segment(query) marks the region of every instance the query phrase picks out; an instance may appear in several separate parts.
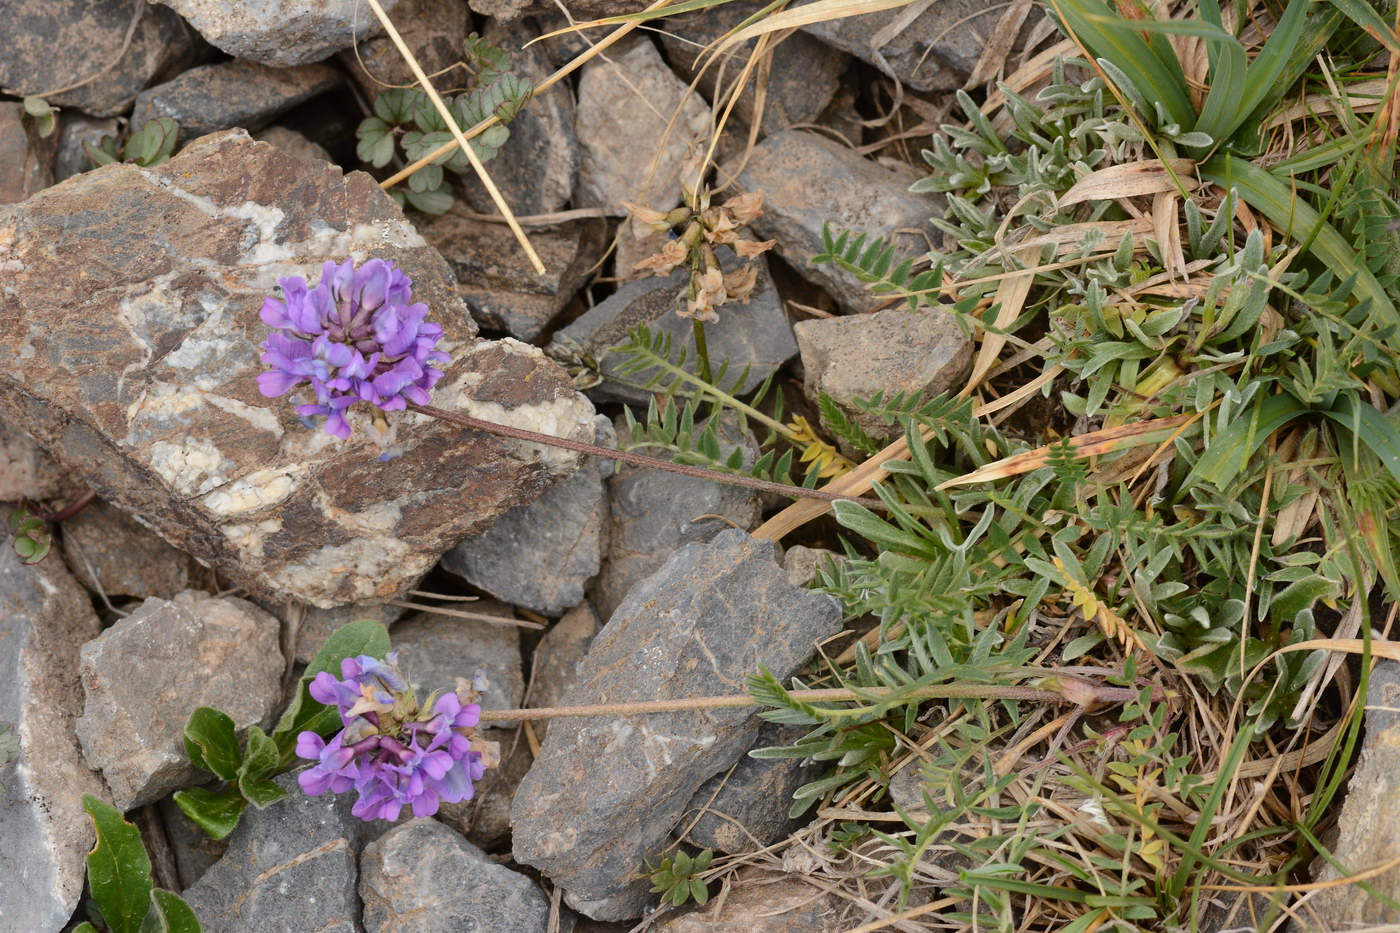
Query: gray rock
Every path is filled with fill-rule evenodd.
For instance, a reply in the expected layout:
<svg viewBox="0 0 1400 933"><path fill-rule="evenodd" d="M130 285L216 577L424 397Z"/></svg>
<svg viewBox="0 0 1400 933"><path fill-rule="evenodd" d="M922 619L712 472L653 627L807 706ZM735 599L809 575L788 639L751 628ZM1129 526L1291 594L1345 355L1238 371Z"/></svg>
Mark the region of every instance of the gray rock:
<svg viewBox="0 0 1400 933"><path fill-rule="evenodd" d="M126 111L142 88L193 63L198 55L198 39L181 18L165 8L124 0L6 0L3 15L5 41L0 46L0 85L6 94L43 96L53 105L80 110L99 117L114 117Z"/></svg>
<svg viewBox="0 0 1400 933"><path fill-rule="evenodd" d="M62 546L65 558L79 580L90 589L111 596L129 596L141 599L152 597L171 598L188 587L196 566L189 556L176 549L126 513L99 499L62 524Z"/></svg>
<svg viewBox="0 0 1400 933"><path fill-rule="evenodd" d="M645 405L653 393L642 387L656 373L653 369L625 375L618 370L631 359L609 350L627 340L629 330L645 324L655 334L669 334L673 354L686 350L685 369L693 373L697 370L692 321L675 314L678 301L687 287L689 272L680 268L667 277L649 277L625 283L603 301L556 334L548 352L558 360L574 356L594 360L605 381L591 392L597 399ZM796 353L797 346L781 300L769 274L765 258L754 259L760 271L753 295L747 304L729 303L719 308L720 322L706 327L706 343L714 369L729 361L726 382L734 381L748 369L738 388L740 394L752 391ZM722 269L729 273L741 263L726 250L719 256Z"/></svg>
<svg viewBox="0 0 1400 933"><path fill-rule="evenodd" d="M131 120L132 132L139 131L147 121L166 116L180 124L180 139L187 141L222 130L241 127L251 133L266 126L282 113L338 86L342 79L340 72L327 64L312 64L278 69L251 61L235 60L194 68L165 83L145 90L137 97Z"/></svg>
<svg viewBox="0 0 1400 933"><path fill-rule="evenodd" d="M296 661L304 664L310 662L332 634L341 627L353 621L368 619L381 622L387 627L392 625L403 616L406 610L400 607L386 604L355 604L330 609L308 606L300 607L305 611L298 626L295 650Z"/></svg>
<svg viewBox="0 0 1400 933"><path fill-rule="evenodd" d="M899 258L926 253L930 246L923 233L931 229L929 219L941 211L935 201L907 192L912 179L866 159L838 143L813 132L790 130L772 135L754 147L738 179L739 188L764 194L764 213L751 224L760 238L777 238L775 250L804 277L827 290L844 307L852 311L871 310L889 299L871 294L863 284L834 265L812 265L809 259L822 251L821 231L825 222L837 233L847 230L884 236L895 234Z"/></svg>
<svg viewBox="0 0 1400 933"><path fill-rule="evenodd" d="M506 225L448 214L420 221L419 229L425 240L441 253L456 275L459 292L478 324L485 328L503 331L521 340L532 341L541 334L581 287L602 254L607 226L601 219L573 221L550 227L530 227L528 237L547 269L543 275L536 273Z"/></svg>
<svg viewBox="0 0 1400 933"><path fill-rule="evenodd" d="M118 134L118 120L114 118L104 118L92 117L76 111L65 111L59 116L58 143L54 161L54 181L60 181L90 170L95 166L85 147L85 143L90 143L95 149L99 146L103 136L111 136L115 138Z"/></svg>
<svg viewBox="0 0 1400 933"><path fill-rule="evenodd" d="M351 814L354 794L309 797L301 790L293 773L274 779L289 795L262 811L249 808L230 837L226 854L182 894L198 916L205 933L265 933L269 931L315 931L319 933L360 933L357 859L363 848L389 828L384 822L365 823Z"/></svg>
<svg viewBox="0 0 1400 933"><path fill-rule="evenodd" d="M0 769L0 878L0 914L7 929L45 933L62 929L79 903L86 871L84 858L95 840L91 822L80 805L83 793L111 801L99 777L88 769L72 731L82 705L77 653L84 642L96 637L102 628L83 590L54 555L37 565L23 565L11 547L0 544L0 721L11 725L21 741L17 760ZM8 510L0 509L0 522L8 518Z"/></svg>
<svg viewBox="0 0 1400 933"><path fill-rule="evenodd" d="M536 884L526 876L498 864L450 828L432 820L414 820L393 829L367 848L363 857L359 889L364 905L364 928L367 933L438 933L442 931L491 931L495 933L545 933L549 923L550 904Z"/></svg>
<svg viewBox="0 0 1400 933"><path fill-rule="evenodd" d="M324 147L293 130L280 126L272 126L260 131L252 136L256 140L270 144L292 157L315 162L334 162L333 157Z"/></svg>
<svg viewBox="0 0 1400 933"><path fill-rule="evenodd" d="M22 498L41 500L64 496L81 494L81 487L75 484L69 474L58 466L52 457L25 432L0 418L0 501L16 501Z"/></svg>
<svg viewBox="0 0 1400 933"><path fill-rule="evenodd" d="M876 440L902 434L902 428L856 408L854 401L884 391L886 399L898 392L922 392L929 397L942 392L957 392L966 378L972 365L973 344L952 315L937 311L910 312L901 306L877 312L799 322L795 329L806 376L805 389L814 401L820 392L829 395L840 409Z"/></svg>
<svg viewBox="0 0 1400 933"><path fill-rule="evenodd" d="M165 797L157 804L160 820L174 857L180 890L193 886L227 851L228 839L215 840L188 818L179 808L172 797Z"/></svg>
<svg viewBox="0 0 1400 933"><path fill-rule="evenodd" d="M0 204L19 202L52 184L54 179L46 156L37 142L37 134L30 134L23 118L24 111L21 103L0 101Z"/></svg>
<svg viewBox="0 0 1400 933"><path fill-rule="evenodd" d="M443 557L441 566L475 586L509 603L555 617L582 601L587 583L598 574L606 547L608 513L603 474L611 472L611 462L590 458L577 473L548 490L539 500L506 513L488 531L460 543ZM594 443L610 447L615 444L615 433L605 416L599 416L600 429Z"/></svg>
<svg viewBox="0 0 1400 933"><path fill-rule="evenodd" d="M635 718L602 717L555 720L537 760L516 795L512 816L516 860L539 868L566 891L568 904L594 919L615 920L640 916L648 899L649 883L635 877L645 858L658 852L701 783L729 766L752 745L762 723L753 708L664 713ZM839 630L841 611L832 597L792 587L774 560L773 542L751 539L744 531L728 530L707 545L686 545L654 576L635 587L593 643L568 703L614 703L743 692L745 675L762 665L784 680L809 659L815 642Z"/></svg>
<svg viewBox="0 0 1400 933"><path fill-rule="evenodd" d="M624 199L665 211L681 202L679 175L683 161L709 134L710 110L698 95L688 94L687 85L668 69L652 42L643 39L612 47L583 67L579 81L576 129L582 152L575 201L578 206L598 206L619 210ZM674 125L668 126L679 108Z"/></svg>
<svg viewBox="0 0 1400 933"><path fill-rule="evenodd" d="M527 106L509 123L509 138L487 167L492 179L513 211L521 215L545 214L563 209L573 193L580 162L580 144L575 128L575 102L568 82L560 82L540 95L532 96ZM539 45L525 46L541 34L531 21L508 25L494 20L484 29L483 38L511 54L512 69L538 86L555 70ZM467 202L478 212L495 215L500 211L474 172L463 176L462 186Z"/></svg>
<svg viewBox="0 0 1400 933"><path fill-rule="evenodd" d="M692 912L668 915L650 928L656 933L822 933L837 933L851 928L851 924L842 922L843 900L839 895L824 890L798 874L776 874L756 869L742 870L733 880L725 897L715 899L702 909Z"/></svg>
<svg viewBox="0 0 1400 933"><path fill-rule="evenodd" d="M547 631L535 649L532 661L533 669L530 693L530 706L537 708L560 706L563 699L578 681L583 660L599 628L598 616L587 603L582 603L567 613ZM541 720L533 724L537 737L543 742L548 730L548 720Z"/></svg>
<svg viewBox="0 0 1400 933"><path fill-rule="evenodd" d="M470 10L465 0L400 0L393 12L393 22L426 74L433 77L434 87L444 92L463 83L467 73L460 65L465 40L471 30ZM390 86L416 86L416 78L391 39L383 35L360 42L357 48L348 48L338 54L338 59L366 96L372 99ZM364 6L365 13L373 20L373 14Z"/></svg>
<svg viewBox="0 0 1400 933"><path fill-rule="evenodd" d="M846 562L846 557L831 550L794 545L786 550L783 559L783 566L790 582L795 586L808 587L817 579L818 571L826 568L834 563L838 564Z"/></svg>
<svg viewBox="0 0 1400 933"><path fill-rule="evenodd" d="M745 754L728 770L716 774L698 788L680 822L677 833L684 831L686 840L700 848L711 848L727 854L739 854L755 852L782 839L806 820L789 819L788 812L793 802L793 792L803 785L820 777L829 767L829 763L794 758L758 759ZM753 748L792 745L810 730L804 727L765 722L753 743Z"/></svg>
<svg viewBox="0 0 1400 933"><path fill-rule="evenodd" d="M1350 779L1338 822L1337 837L1329 849L1332 855L1350 874L1394 861L1400 854L1400 836L1393 830L1400 821L1400 796L1395 791L1400 768L1400 665L1392 661L1379 661L1370 675L1366 701L1366 728L1359 761ZM1400 912L1352 884L1321 890L1308 900L1308 910L1299 916L1322 918L1329 930L1400 923ZM1366 881L1377 894L1393 900L1400 897L1400 868L1393 868ZM1321 860L1314 880L1325 883L1341 877L1337 870ZM1309 931L1322 928L1302 924L1296 929Z"/></svg>
<svg viewBox="0 0 1400 933"><path fill-rule="evenodd" d="M482 780L474 786L472 798L463 802L441 804L437 818L453 827L474 845L488 851L497 849L507 840L510 832L510 814L513 798L532 762L529 746L518 731L503 729L483 729L478 734L483 741L498 743L501 759L499 766L487 770Z"/></svg>
<svg viewBox="0 0 1400 933"><path fill-rule="evenodd" d="M361 432L370 415L351 408L356 434L343 443L304 425L287 399L267 399L256 385L265 327L258 312L280 277L298 274L318 282L322 262L352 255L393 260L414 280L414 298L431 306L453 359L433 394L434 405L580 439L593 436L593 407L539 350L514 341L480 342L447 267L369 176L292 158L235 130L203 138L155 169L114 164L77 176L17 206L0 209L0 265L13 270L0 280L0 346L19 348L0 359L0 406L103 497L147 522L169 541L262 597L331 606L391 599L408 588L455 542L484 529L506 509L531 500L579 465L575 453L473 432L413 414L394 415L403 455L382 463L376 445Z"/></svg>
<svg viewBox="0 0 1400 933"><path fill-rule="evenodd" d="M232 56L278 67L288 67L322 60L339 50L352 47L357 41L381 34L379 22L367 5L357 0L281 0L275 3L230 3L225 0L157 0L179 13L211 44ZM382 7L392 15L399 0L381 0Z"/></svg>
<svg viewBox="0 0 1400 933"><path fill-rule="evenodd" d="M508 21L535 14L558 14L559 8L550 0L470 0L471 8L481 15ZM649 5L647 0L571 0L567 7L571 15L580 22L599 17L638 12Z"/></svg>
<svg viewBox="0 0 1400 933"><path fill-rule="evenodd" d="M284 665L278 646L278 620L243 599L213 597L191 589L170 600L152 599L81 649L81 673L86 702L75 727L89 766L102 772L113 793L114 804L124 811L156 800L168 792L208 778L191 763L184 749L182 732L192 710L202 705L221 709L233 719L241 734L253 723L267 728L281 699L280 683Z"/></svg>
<svg viewBox="0 0 1400 933"><path fill-rule="evenodd" d="M489 686L481 700L483 708L518 708L523 699L524 685L518 627L507 623L498 624L429 613L417 613L398 623L393 630L393 644L400 657L400 664L407 678L418 690L421 700L430 691L450 691L455 689L457 677L471 681L479 668L486 670ZM489 601L464 604L471 612L510 619L510 608Z"/></svg>
<svg viewBox="0 0 1400 933"><path fill-rule="evenodd" d="M600 618L608 619L636 584L655 573L683 544L708 541L729 527L753 528L761 514L761 498L754 490L653 470L624 467L609 482L609 552L591 595ZM725 456L736 446L744 447L746 460L757 456L757 444L750 434L740 434L729 422L719 431Z"/></svg>
<svg viewBox="0 0 1400 933"><path fill-rule="evenodd" d="M1005 9L1003 5L983 0L943 0L925 5L912 21L905 22L912 7L903 7L807 25L803 30L860 58L916 91L949 91L963 86L983 53ZM1034 9L1029 22L1037 22L1043 14ZM1029 25L1021 30L1021 42L1029 34Z"/></svg>
<svg viewBox="0 0 1400 933"><path fill-rule="evenodd" d="M831 101L840 77L850 63L850 56L802 32L794 32L775 46L768 66L761 129L763 135L783 130L795 124L813 123ZM697 77L697 57L703 66L709 56L701 57L704 49L763 8L763 4L740 0L719 6L667 18L667 29L661 33L662 45L673 68L687 83ZM758 40L749 40L728 52L733 57L724 72L724 89L726 96ZM746 85L732 114L747 125L752 123L759 78L756 74ZM702 71L698 88L713 101L720 70L714 65Z"/></svg>

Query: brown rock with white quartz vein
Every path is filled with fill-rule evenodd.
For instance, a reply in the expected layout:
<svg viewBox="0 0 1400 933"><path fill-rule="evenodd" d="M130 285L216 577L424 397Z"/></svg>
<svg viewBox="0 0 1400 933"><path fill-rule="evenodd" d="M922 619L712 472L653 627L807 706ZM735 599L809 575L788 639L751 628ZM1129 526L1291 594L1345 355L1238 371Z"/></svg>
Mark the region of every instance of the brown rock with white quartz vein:
<svg viewBox="0 0 1400 933"><path fill-rule="evenodd" d="M235 130L205 137L155 169L117 163L73 178L0 214L0 407L94 489L185 550L263 596L293 597L325 608L354 601L385 601L406 589L456 541L485 529L504 510L530 500L578 466L576 454L483 435L413 414L396 413L402 455L385 463L360 429L345 442L303 425L286 399L266 399L258 389L262 302L283 276L300 275L315 283L323 261L378 257L399 264L446 333L441 347L454 357L434 392L435 405L546 433L592 439L593 408L539 350L512 340L481 342L445 264L368 175L292 158Z"/></svg>

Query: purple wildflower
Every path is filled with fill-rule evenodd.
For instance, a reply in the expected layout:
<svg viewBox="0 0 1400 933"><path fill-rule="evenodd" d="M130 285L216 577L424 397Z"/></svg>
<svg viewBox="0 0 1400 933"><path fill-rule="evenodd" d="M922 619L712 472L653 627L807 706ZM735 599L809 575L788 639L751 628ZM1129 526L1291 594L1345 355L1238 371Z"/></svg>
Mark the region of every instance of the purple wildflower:
<svg viewBox="0 0 1400 933"><path fill-rule="evenodd" d="M304 384L310 384L315 402L296 401L299 416L324 416L326 432L347 439L352 431L345 412L357 402L367 401L382 411L403 410L408 401L427 405L430 390L444 373L438 365L449 361L448 354L435 349L444 332L438 324L427 322L428 306L412 302L411 280L391 263L373 258L356 269L351 258L340 264L324 262L320 283L313 289L300 276L279 279L284 299L266 298L260 317L273 330L264 341L262 361L273 368L257 377L264 397L279 397Z"/></svg>
<svg viewBox="0 0 1400 933"><path fill-rule="evenodd" d="M413 690L397 668L397 654L390 653L383 662L365 655L342 661L341 680L326 672L318 674L309 687L314 700L338 708L344 728L328 741L311 731L299 734L296 755L316 763L297 778L307 794L358 792L352 812L364 820L396 819L405 805L419 818L435 814L441 802L459 802L471 798L494 753L490 743L482 743L474 735L481 707L475 702L484 683L459 681L458 692L434 696L421 708Z"/></svg>

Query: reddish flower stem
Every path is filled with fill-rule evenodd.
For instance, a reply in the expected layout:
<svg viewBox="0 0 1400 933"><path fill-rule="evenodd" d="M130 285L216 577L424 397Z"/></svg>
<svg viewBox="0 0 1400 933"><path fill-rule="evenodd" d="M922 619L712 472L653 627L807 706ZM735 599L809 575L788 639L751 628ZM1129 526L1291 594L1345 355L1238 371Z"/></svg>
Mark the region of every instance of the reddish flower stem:
<svg viewBox="0 0 1400 933"><path fill-rule="evenodd" d="M885 509L885 504L878 499L850 496L767 481L745 476L679 464L665 460L481 420L473 417L429 406L407 403L410 410L465 427L500 436L552 446L639 466L671 472L686 476L775 493L795 498L805 498L826 501L850 501L871 509Z"/></svg>

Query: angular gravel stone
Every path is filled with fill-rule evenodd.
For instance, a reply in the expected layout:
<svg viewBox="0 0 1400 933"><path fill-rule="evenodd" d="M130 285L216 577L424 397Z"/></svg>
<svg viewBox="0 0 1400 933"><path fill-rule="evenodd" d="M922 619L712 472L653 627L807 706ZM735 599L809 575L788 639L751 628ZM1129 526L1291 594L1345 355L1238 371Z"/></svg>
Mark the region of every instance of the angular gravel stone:
<svg viewBox="0 0 1400 933"><path fill-rule="evenodd" d="M546 933L550 912L549 902L536 884L528 877L498 864L449 827L430 819L413 820L393 829L364 850L359 887L364 906L364 933L436 933L448 931L504 933Z"/></svg>
<svg viewBox="0 0 1400 933"><path fill-rule="evenodd" d="M205 933L263 933L267 931L314 931L318 933L361 933L359 899L356 893L358 856L365 846L387 830L389 825L379 821L367 823L351 815L355 794L306 796L293 773L274 779L289 795L262 811L249 807L229 839L226 854L182 894L197 914Z"/></svg>
<svg viewBox="0 0 1400 933"><path fill-rule="evenodd" d="M170 542L264 597L301 600L325 607L393 598L411 586L456 541L483 530L505 509L532 500L580 463L575 453L473 432L413 414L395 415L403 455L385 463L361 431L344 443L302 424L288 400L263 398L256 382L266 328L257 313L280 277L298 273L315 282L323 260L382 258L395 261L414 281L414 297L432 307L454 359L432 397L437 406L556 435L592 438L593 407L539 350L514 341L479 342L447 267L369 176L292 158L238 130L203 138L154 169L114 164L76 177L0 214L0 298L9 313L0 317L0 345L18 350L0 358L0 406L103 497L144 519Z"/></svg>
<svg viewBox="0 0 1400 933"><path fill-rule="evenodd" d="M614 920L640 916L648 900L649 882L636 879L645 858L658 852L701 783L729 766L752 745L762 723L753 708L658 714L626 719L609 717L555 720L536 762L517 793L512 815L515 859L538 868L564 889L570 906L595 919ZM686 545L655 575L638 585L593 642L579 682L566 699L570 704L614 703L743 692L745 676L762 665L784 680L809 659L815 642L839 630L841 613L832 597L790 586L774 558L774 543L728 529L708 545Z"/></svg>
<svg viewBox="0 0 1400 933"><path fill-rule="evenodd" d="M651 41L641 40L622 46L613 46L583 67L578 88L577 133L582 152L575 200L578 206L600 206L617 210L625 199L665 211L680 203L679 172L691 149L709 134L710 110L698 95L687 93L687 86L668 68ZM667 141L657 156L658 143L664 136ZM677 107L681 113L670 126ZM650 172L654 158L658 169Z"/></svg>
<svg viewBox="0 0 1400 933"><path fill-rule="evenodd" d="M490 165L490 176L513 211L521 215L537 215L561 210L571 198L580 164L580 146L575 127L575 102L568 82L562 82L531 98L527 106L509 123L509 138ZM531 21L507 25L495 20L486 26L482 38L511 54L511 69L537 86L555 71L540 45L525 46L542 34ZM474 172L463 176L462 186L467 202L478 212L495 215L500 211Z"/></svg>
<svg viewBox="0 0 1400 933"><path fill-rule="evenodd" d="M651 929L656 933L812 933L840 933L854 925L841 922L843 900L837 895L825 892L799 875L779 875L756 870L744 870L736 877L725 897L714 900L701 910L666 916Z"/></svg>
<svg viewBox="0 0 1400 933"><path fill-rule="evenodd" d="M247 2L231 3L226 0L158 0L181 15L211 44L232 56L279 67L286 67L319 61L364 39L377 35L382 31L374 15L361 0L279 0L275 2ZM391 15L399 0L381 0L381 6Z"/></svg>
<svg viewBox="0 0 1400 933"><path fill-rule="evenodd" d="M813 265L810 258L822 252L821 232L824 223L837 233L848 230L888 237L898 230L916 232L895 234L898 258L925 254L930 246L923 233L932 229L928 220L942 211L935 201L907 192L912 178L884 167L819 134L801 130L790 130L772 135L753 148L738 180L738 188L764 194L764 213L751 225L760 238L777 238L776 251L804 277L827 290L845 309L864 312L888 301L887 297L871 294L861 282L835 265Z"/></svg>
<svg viewBox="0 0 1400 933"><path fill-rule="evenodd" d="M444 92L460 84L466 73L460 68L450 67L461 61L465 39L471 30L470 10L464 0L400 0L392 15L393 23L427 75L439 75L433 79L436 88ZM389 36L381 36L359 42L358 48L349 48L339 53L338 59L366 96L372 97L384 91L386 86L416 85L416 78ZM366 4L363 8L370 19L374 19Z"/></svg>
<svg viewBox="0 0 1400 933"><path fill-rule="evenodd" d="M817 579L818 572L834 565L839 565L847 561L846 556L830 550L821 548L810 548L800 545L795 545L784 551L783 566L790 582L797 586L808 587Z"/></svg>
<svg viewBox="0 0 1400 933"><path fill-rule="evenodd" d="M81 670L86 702L75 727L89 765L101 772L112 790L115 805L124 811L154 801L170 791L207 779L207 774L194 766L184 751L182 732L191 712L199 706L212 706L229 714L242 734L253 723L267 728L281 699L280 686L284 665L278 645L278 620L244 599L214 597L194 590L182 592L172 600L152 599L81 649Z"/></svg>
<svg viewBox="0 0 1400 933"><path fill-rule="evenodd" d="M761 514L761 498L755 490L672 473L624 466L609 482L609 504L608 557L593 588L593 603L602 619L608 620L633 587L666 563L676 549L687 543L708 541L729 527L753 528ZM746 462L757 456L757 445L751 434L739 432L727 421L719 432L722 451L726 457L735 446L744 448Z"/></svg>
<svg viewBox="0 0 1400 933"><path fill-rule="evenodd" d="M172 75L195 61L199 44L191 28L167 8L125 0L6 0L0 18L4 26L4 42L0 44L0 87L17 96L44 95L50 104L102 117L114 117L126 111L138 93L151 82ZM54 89L71 88L55 95Z"/></svg>
<svg viewBox="0 0 1400 933"><path fill-rule="evenodd" d="M91 117L76 111L65 111L59 116L58 144L54 161L54 181L61 181L94 168L93 162L85 147L84 143L91 143L94 148L98 147L103 136L117 137L118 133L118 122L116 118L103 118Z"/></svg>
<svg viewBox="0 0 1400 933"><path fill-rule="evenodd" d="M309 663L331 635L339 628L353 621L368 619L380 622L387 627L391 626L407 612L404 608L385 604L353 604L331 609L323 609L312 606L301 607L304 611L297 630L295 657L299 663Z"/></svg>
<svg viewBox="0 0 1400 933"><path fill-rule="evenodd" d="M274 146L284 153L293 157L314 162L334 162L333 157L324 147L293 130L280 126L271 126L253 135L254 139Z"/></svg>
<svg viewBox="0 0 1400 933"><path fill-rule="evenodd" d="M587 603L582 603L567 613L547 631L535 649L532 660L533 668L530 707L540 708L559 706L579 679L582 663L592 642L600 627L597 615ZM537 737L542 743L548 731L549 720L540 720L533 724Z"/></svg>
<svg viewBox="0 0 1400 933"><path fill-rule="evenodd" d="M23 498L34 500L45 500L67 495L81 494L81 489L73 482L72 477L57 464L50 455L25 432L0 418L0 500L13 502Z"/></svg>
<svg viewBox="0 0 1400 933"><path fill-rule="evenodd" d="M79 580L90 589L110 596L157 597L169 599L187 588L196 566L189 556L176 549L129 515L101 500L96 500L80 513L64 521L62 528L62 546L65 558Z"/></svg>
<svg viewBox="0 0 1400 933"><path fill-rule="evenodd" d="M44 932L62 930L79 902L86 872L85 857L94 841L91 821L82 809L81 798L86 792L111 801L99 777L88 769L73 733L82 705L77 653L82 645L102 630L85 593L55 555L36 565L23 565L11 547L0 543L0 720L11 725L20 742L18 758L0 771L0 896L0 917L6 930ZM0 522L8 518L8 510L0 509Z"/></svg>
<svg viewBox="0 0 1400 933"><path fill-rule="evenodd" d="M923 392L927 397L960 389L972 366L973 344L952 315L936 311L910 312L902 306L876 312L800 322L795 329L806 377L804 387L814 401L820 392L829 395L840 409L877 440L904 433L898 424L890 425L856 407L854 401L884 391L886 399L898 392Z"/></svg>
<svg viewBox="0 0 1400 933"><path fill-rule="evenodd" d="M0 204L19 202L52 184L53 178L46 153L35 142L25 124L22 103L0 101Z"/></svg>
<svg viewBox="0 0 1400 933"><path fill-rule="evenodd" d="M191 887L226 853L228 840L214 840L182 812L172 797L165 797L157 805L161 821L174 858L181 889Z"/></svg>
<svg viewBox="0 0 1400 933"><path fill-rule="evenodd" d="M792 758L756 759L745 753L730 770L714 775L696 791L680 823L680 828L690 827L685 837L692 844L730 854L755 852L782 839L807 820L794 820L788 817L794 790L822 776L828 767L827 763ZM753 743L753 748L792 745L810 730L804 727L765 722Z"/></svg>
<svg viewBox="0 0 1400 933"><path fill-rule="evenodd" d="M472 10L484 16L510 21L529 15L558 13L559 7L550 0L469 0ZM637 12L649 6L647 0L571 0L567 7L571 15L578 21L607 16Z"/></svg>
<svg viewBox="0 0 1400 933"><path fill-rule="evenodd" d="M507 226L448 213L419 223L419 229L425 240L442 254L457 277L459 292L480 327L505 332L521 340L531 341L543 333L583 284L604 250L607 225L599 219L577 220L550 227L531 227L528 238L547 268L543 275L535 272Z"/></svg>
<svg viewBox="0 0 1400 933"><path fill-rule="evenodd" d="M648 277L622 284L615 292L555 335L548 352L558 360L572 355L593 360L606 379L590 393L599 400L645 405L653 393L640 387L655 373L650 369L624 375L617 370L632 358L608 351L628 339L629 330L645 324L653 333L670 335L673 355L686 350L686 371L697 371L692 321L675 314L676 304L688 285L688 271L680 269L668 277ZM738 388L740 394L752 391L796 353L797 348L788 319L763 257L754 260L760 271L753 295L748 303L729 303L719 308L720 323L707 327L707 349L714 368L729 360L728 381L748 371ZM727 272L739 268L740 262L725 250L720 256L721 267Z"/></svg>
<svg viewBox="0 0 1400 933"><path fill-rule="evenodd" d="M137 98L131 118L132 131L138 131L147 121L166 116L180 124L180 140L187 141L222 130L241 127L251 133L268 125L278 116L294 107L338 86L342 80L341 73L330 65L314 64L288 68L274 68L251 61L235 60L194 68L165 83L145 90Z"/></svg>
<svg viewBox="0 0 1400 933"><path fill-rule="evenodd" d="M480 701L483 708L517 708L523 700L524 684L518 627L507 623L497 624L430 613L417 613L398 623L394 628L392 639L405 675L418 690L421 699L431 692L455 690L457 677L472 680L478 668L485 670L490 685ZM509 607L484 600L460 605L477 614L513 618Z"/></svg>
<svg viewBox="0 0 1400 933"><path fill-rule="evenodd" d="M466 801L442 804L436 817L454 828L476 846L488 851L494 851L507 841L510 831L510 814L513 798L532 762L529 746L518 730L488 728L477 732L484 741L498 743L502 762L497 767L488 769L482 780L475 785L472 798Z"/></svg>
<svg viewBox="0 0 1400 933"><path fill-rule="evenodd" d="M575 475L551 488L538 500L505 513L487 532L459 543L442 558L441 566L475 586L509 603L551 616L558 616L583 599L586 585L598 573L605 553L608 511L603 479L612 472L612 463L591 457ZM611 448L615 443L615 432L605 416L599 416L599 432L594 442Z"/></svg>

